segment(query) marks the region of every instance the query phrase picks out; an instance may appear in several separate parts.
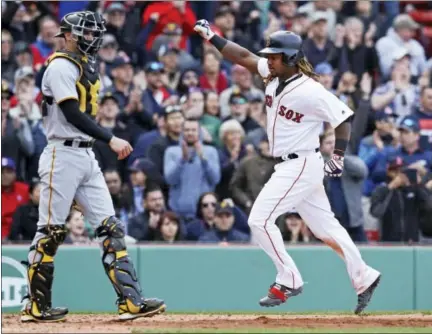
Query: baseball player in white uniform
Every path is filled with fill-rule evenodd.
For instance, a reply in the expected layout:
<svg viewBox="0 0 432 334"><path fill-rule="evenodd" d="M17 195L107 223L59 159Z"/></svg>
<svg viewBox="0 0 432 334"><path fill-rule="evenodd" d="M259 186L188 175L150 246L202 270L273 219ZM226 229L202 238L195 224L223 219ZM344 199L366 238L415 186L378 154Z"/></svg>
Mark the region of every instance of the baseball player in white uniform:
<svg viewBox="0 0 432 334"><path fill-rule="evenodd" d="M44 98L42 105L42 112L48 140L48 144L41 155L39 163L39 173L41 180L38 229L28 254L28 296L21 313L21 321L51 322L64 320L69 309L62 307L51 307L51 290L54 277L54 258L58 248L63 242L67 234L65 222L74 200L78 203L87 219L95 229L95 233L101 242L103 267L118 297L118 310L120 320L128 320L140 317L147 317L163 312L166 306L162 300L154 298L144 298L132 261L128 254L125 243L123 223L115 217L115 213L110 195L92 148L94 138L106 142L121 160L125 158L133 151L130 144L98 126L93 119L97 112L100 82L98 73L93 59L101 45L105 27L102 17L96 13L84 11L67 14L62 20L60 32L57 36L66 40L66 48L53 54L49 59L42 80L42 91ZM85 268L71 268L71 270L81 270L83 276L87 275Z"/></svg>
<svg viewBox="0 0 432 334"><path fill-rule="evenodd" d="M358 296L358 303L355 309L355 314L360 314L367 306L380 280L381 274L364 262L359 251L345 230L335 218L328 201L323 184L323 176L340 177L343 171L344 155L350 136L351 125L349 121L354 112L316 81L317 76L303 54L301 37L289 31L278 31L269 36L266 48L260 51L261 58L240 46L215 34L206 20L199 20L194 27L195 31L217 48L226 59L243 66L262 77L266 84L267 134L272 155L278 162L270 179L258 196L252 208L249 218L249 223L254 239L273 261L277 269L277 276L267 295L259 301L261 306L268 307L280 305L288 299L301 293L303 289L303 279L293 260L286 251L281 233L275 223L277 217L289 211L297 211L301 216L315 236L334 249L344 260L353 286ZM328 121L335 130L336 138L335 150L331 160L324 164L319 148L319 136L323 123Z"/></svg>

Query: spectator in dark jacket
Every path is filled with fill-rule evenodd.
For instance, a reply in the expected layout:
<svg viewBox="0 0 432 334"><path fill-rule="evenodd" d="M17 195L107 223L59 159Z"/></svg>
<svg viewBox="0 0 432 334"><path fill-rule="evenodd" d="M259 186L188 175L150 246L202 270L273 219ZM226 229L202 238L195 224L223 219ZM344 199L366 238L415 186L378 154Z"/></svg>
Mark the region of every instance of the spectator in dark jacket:
<svg viewBox="0 0 432 334"><path fill-rule="evenodd" d="M219 136L222 147L219 151L219 155L221 170L221 179L216 188L216 192L220 198L225 198L230 197L229 185L233 176L241 161L247 154L244 142L245 133L240 123L233 119L224 122L220 128Z"/></svg>
<svg viewBox="0 0 432 334"><path fill-rule="evenodd" d="M419 183L420 179L417 170L409 168L402 168L404 165L401 157L395 156L390 160L387 171L388 184L383 184L377 187L372 194L371 203L371 214L379 219L381 223L381 240L389 242L406 242L410 243L419 241L420 231L420 214L431 210L432 206L432 199L428 191L425 186Z"/></svg>
<svg viewBox="0 0 432 334"><path fill-rule="evenodd" d="M99 120L99 125L115 135L115 136L125 140L131 143L131 129L128 128L127 125L117 119L120 111L117 98L111 93L107 93L102 96L99 106L99 110L98 114ZM96 141L93 147L93 150L102 172L108 169L113 169L118 170L123 181L125 181L127 177L126 160L119 160L117 154L111 150L108 144L101 141Z"/></svg>
<svg viewBox="0 0 432 334"><path fill-rule="evenodd" d="M204 233L212 229L214 225L215 209L219 203L217 195L213 192L206 192L200 196L197 203L196 216L197 219L192 219L186 222L187 240L197 241ZM234 227L238 230L246 234L250 234L250 230L247 221L247 215L229 199L224 199L222 202L232 207L235 218L235 223Z"/></svg>
<svg viewBox="0 0 432 334"><path fill-rule="evenodd" d="M258 151L256 155L242 159L231 180L230 187L234 201L245 211L249 212L256 198L263 187L270 177L274 170L275 162L270 153L267 136L263 136L259 144Z"/></svg>
<svg viewBox="0 0 432 334"><path fill-rule="evenodd" d="M154 240L158 225L163 213L166 211L165 199L161 188L155 186L145 188L143 195L143 199L142 204L144 211L138 214L129 221L128 228L128 235L139 241L147 241Z"/></svg>
<svg viewBox="0 0 432 334"><path fill-rule="evenodd" d="M221 242L234 243L238 242L241 243L245 243L249 242L249 236L237 230L233 227L235 223L235 218L234 213L232 207L223 202L216 207L215 213L214 224L214 228L205 233L200 237L198 241L202 243L223 243Z"/></svg>
<svg viewBox="0 0 432 334"><path fill-rule="evenodd" d="M150 186L156 185L164 191L166 190L163 178L152 161L146 158L142 158L134 161L134 163L129 167L131 184L132 185L131 196L131 201L133 204L133 210L134 214L137 214L143 212L145 208L142 205L143 195L143 191Z"/></svg>
<svg viewBox="0 0 432 334"><path fill-rule="evenodd" d="M30 184L29 191L29 202L17 208L14 215L11 228L9 236L9 240L14 241L25 241L29 242L33 239L37 229L37 225L39 217L38 209L40 196L40 182L36 179Z"/></svg>
<svg viewBox="0 0 432 334"><path fill-rule="evenodd" d="M122 57L116 57L111 65L111 74L113 81L113 85L107 91L111 93L115 96L119 104L120 109L125 109L125 113L129 113L141 107L139 104L140 100L135 101L135 99L132 104L130 100L132 98L131 93L133 87L133 83L132 85L134 71L129 59Z"/></svg>
<svg viewBox="0 0 432 334"><path fill-rule="evenodd" d="M239 92L234 91L231 95L229 101L231 115L223 120L225 121L230 119L234 119L241 123L242 126L246 133L247 133L261 127L260 125L248 115L249 111L249 102L246 96Z"/></svg>
<svg viewBox="0 0 432 334"><path fill-rule="evenodd" d="M165 120L166 134L155 140L153 144L148 147L148 151L146 153L147 158L151 160L155 165L158 171L163 175L164 171L164 156L165 152L168 147L178 145L180 136L183 128L184 119L181 108L177 106L169 106L164 108L164 112L163 116ZM142 152L138 153L141 154Z"/></svg>
<svg viewBox="0 0 432 334"><path fill-rule="evenodd" d="M198 120L188 120L184 122L183 131L183 136L179 141L179 145L169 147L166 151L164 157L164 173L165 179L170 187L169 205L172 210L184 217L195 217L197 200L201 194L207 191L213 191L220 180L220 168L218 155L217 151L214 147L203 145L200 135L200 128Z"/></svg>
<svg viewBox="0 0 432 334"><path fill-rule="evenodd" d="M113 202L115 212L115 216L123 222L127 229L129 219L133 216L131 199L129 195L125 190L130 190L126 187L123 187L122 181L120 175L118 171L114 169L108 169L104 171L104 177Z"/></svg>
<svg viewBox="0 0 432 334"><path fill-rule="evenodd" d="M13 82L14 78L14 74L18 67L13 51L14 41L10 32L6 30L2 30L1 33L2 46L1 51L1 58L2 76L2 80L5 80L9 82Z"/></svg>
<svg viewBox="0 0 432 334"><path fill-rule="evenodd" d="M172 102L173 98L177 98L174 93L175 92L164 85L162 76L165 75L164 68L163 64L156 62L149 62L144 69L146 76L147 83L147 87L142 94L142 104L145 106L146 110L151 117L156 114L157 115L162 115L164 107L168 105L173 104Z"/></svg>
<svg viewBox="0 0 432 334"><path fill-rule="evenodd" d="M311 28L312 37L305 40L304 42L303 49L306 56L313 67L320 63L328 61L328 59L332 52L333 52L334 46L333 42L329 39L329 35L327 17L325 13L320 12L316 12L312 14L311 19L312 23Z"/></svg>

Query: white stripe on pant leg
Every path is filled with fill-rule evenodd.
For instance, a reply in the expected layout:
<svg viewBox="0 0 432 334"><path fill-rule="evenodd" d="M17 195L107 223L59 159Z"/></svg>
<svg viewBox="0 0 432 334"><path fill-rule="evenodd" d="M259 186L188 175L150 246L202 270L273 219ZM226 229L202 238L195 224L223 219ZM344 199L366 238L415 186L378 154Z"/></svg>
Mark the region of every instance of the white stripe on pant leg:
<svg viewBox="0 0 432 334"><path fill-rule="evenodd" d="M323 186L320 186L310 197L304 200L298 207L298 212L312 232L316 237L320 239L336 251L344 260L353 286L357 293L363 292L378 276L378 272L365 264L358 249L343 226L340 225L332 212Z"/></svg>

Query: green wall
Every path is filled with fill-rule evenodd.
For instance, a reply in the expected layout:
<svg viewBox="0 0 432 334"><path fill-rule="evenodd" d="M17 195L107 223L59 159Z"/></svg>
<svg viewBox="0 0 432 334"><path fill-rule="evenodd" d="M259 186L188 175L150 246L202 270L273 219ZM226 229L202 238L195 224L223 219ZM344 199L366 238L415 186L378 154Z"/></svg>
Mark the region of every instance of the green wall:
<svg viewBox="0 0 432 334"><path fill-rule="evenodd" d="M196 312L201 311L267 311L259 307L258 300L266 293L276 274L271 260L259 249L252 247L172 246L139 246L129 248L129 252L136 265L145 295L164 298L170 311ZM392 311L409 310L432 310L432 290L430 286L432 275L432 247L363 247L361 252L367 263L381 271L383 275L381 283L370 306L370 310ZM84 312L115 311L116 296L103 270L99 247L84 247L62 246L59 250L55 263L54 300L54 305L68 306L70 310ZM268 311L326 311L332 310L351 311L356 304L356 295L351 286L343 261L328 248L319 246L305 247L299 246L288 249L302 273L305 284L304 293L276 309ZM4 246L2 250L2 312L16 312L19 308L20 294L24 291L26 283L19 270L9 264L11 258L20 261L26 259L28 247L20 246Z"/></svg>

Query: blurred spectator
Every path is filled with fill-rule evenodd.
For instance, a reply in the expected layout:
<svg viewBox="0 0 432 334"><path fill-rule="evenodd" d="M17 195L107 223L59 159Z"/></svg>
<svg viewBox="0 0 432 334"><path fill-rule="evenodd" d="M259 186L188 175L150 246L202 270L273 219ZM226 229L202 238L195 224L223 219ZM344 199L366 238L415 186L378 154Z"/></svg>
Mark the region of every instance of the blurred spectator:
<svg viewBox="0 0 432 334"><path fill-rule="evenodd" d="M373 1L367 0L359 0L361 1L356 1L355 6L355 16L360 19L363 23L364 27L364 32L370 31L370 29L374 29L376 31L375 36L380 38L386 32L382 29L384 21L381 16L374 12L372 6ZM376 28L371 28L374 24Z"/></svg>
<svg viewBox="0 0 432 334"><path fill-rule="evenodd" d="M225 90L220 94L220 114L222 118L230 116L230 112L229 99L233 92L240 91L243 95L247 96L251 96L262 97L264 100L264 95L263 91L257 88L253 85L252 78L252 74L245 68L240 65L235 64L231 69L231 77L233 85Z"/></svg>
<svg viewBox="0 0 432 334"><path fill-rule="evenodd" d="M40 21L46 16L54 17L54 12L51 7L51 3L42 1L27 1L21 2L11 1L7 1L5 10L2 13L2 28L9 30L12 34L14 41L24 41L30 43L35 41L38 32L40 32L41 26ZM2 11L4 7L2 6Z"/></svg>
<svg viewBox="0 0 432 334"><path fill-rule="evenodd" d="M17 64L19 68L28 67L32 67L33 61L32 57L33 59L32 53L30 47L27 43L21 41L14 44L14 52L16 59Z"/></svg>
<svg viewBox="0 0 432 334"><path fill-rule="evenodd" d="M180 26L182 30L181 40L179 45L181 49L186 49L187 44L187 40L190 34L192 34L194 25L197 19L195 15L187 1L179 1L176 0L172 1L151 3L145 10L143 14L142 21L143 25L148 23L152 14L156 13L160 14L153 29L148 37L146 45L148 51L150 50L156 37L161 34L165 27L170 23L174 23Z"/></svg>
<svg viewBox="0 0 432 334"><path fill-rule="evenodd" d="M14 241L24 241L31 242L33 239L36 233L39 216L38 210L40 195L40 182L37 178L30 183L29 190L29 202L25 204L18 207L14 214L9 236L9 240Z"/></svg>
<svg viewBox="0 0 432 334"><path fill-rule="evenodd" d="M158 52L158 59L164 67L165 73L167 77L168 81L168 85L167 85L170 89L175 90L178 86L181 74L179 71L179 60L178 55L179 51L175 48L167 46L161 46Z"/></svg>
<svg viewBox="0 0 432 334"><path fill-rule="evenodd" d="M138 214L129 220L128 229L128 235L139 241L145 241L154 240L157 230L159 222L166 209L165 199L161 188L154 186L144 189L142 204L144 211Z"/></svg>
<svg viewBox="0 0 432 334"><path fill-rule="evenodd" d="M426 190L427 188L428 199L425 206L422 208L420 208L420 229L422 233L423 237L430 238L432 237L432 204L431 206L432 200L432 173L429 173L428 177L425 179L425 183L424 183Z"/></svg>
<svg viewBox="0 0 432 334"><path fill-rule="evenodd" d="M66 219L66 226L69 232L65 239L64 243L67 244L81 245L90 244L90 239L85 225L83 213L77 210L72 209Z"/></svg>
<svg viewBox="0 0 432 334"><path fill-rule="evenodd" d="M163 214L158 223L157 230L154 241L161 241L167 243L173 243L182 240L183 238L181 234L181 229L180 225L181 225L179 217L173 212L168 211Z"/></svg>
<svg viewBox="0 0 432 334"><path fill-rule="evenodd" d="M400 121L405 116L411 114L415 102L416 92L416 86L410 83L411 75L408 64L404 60L403 53L400 59L395 62L391 74L391 80L384 84L376 88L371 97L371 106L375 111L382 110L389 105L398 116Z"/></svg>
<svg viewBox="0 0 432 334"><path fill-rule="evenodd" d="M398 143L399 135L395 122L397 116L390 107L386 107L383 111L375 113L375 129L372 135L364 137L361 141L359 149L358 155L365 163L372 156L381 151L386 147L397 147Z"/></svg>
<svg viewBox="0 0 432 334"><path fill-rule="evenodd" d="M165 179L170 186L169 205L172 210L184 217L194 217L196 213L196 203L200 195L207 191L213 191L220 180L220 168L217 150L214 147L203 145L199 130L199 122L196 120L186 120L183 127L183 133L178 146L172 146L167 148L164 157L164 173Z"/></svg>
<svg viewBox="0 0 432 334"><path fill-rule="evenodd" d="M219 95L223 91L228 88L229 82L227 76L221 70L221 57L219 53L213 50L208 50L204 53L203 60L203 73L200 77L200 87L203 89L207 89L216 91Z"/></svg>
<svg viewBox="0 0 432 334"><path fill-rule="evenodd" d="M248 213L262 188L269 179L274 170L275 162L270 153L267 136L262 136L258 147L258 151L256 155L243 159L233 174L230 185L230 189L235 203Z"/></svg>
<svg viewBox="0 0 432 334"><path fill-rule="evenodd" d="M262 16L264 15L260 10L257 3L254 1L239 1L239 8L235 12L235 26L236 32L241 31L247 40L249 46L249 50L256 52L262 48L261 41L259 38L255 38L256 36L260 36L261 32L262 24Z"/></svg>
<svg viewBox="0 0 432 334"><path fill-rule="evenodd" d="M206 232L200 237L198 241L204 243L212 242L215 243L220 243L225 242L234 243L238 242L241 243L245 243L249 242L249 236L239 231L233 227L235 223L235 218L234 214L233 209L230 205L225 202L221 202L223 203L217 205L215 211L214 224L213 228Z"/></svg>
<svg viewBox="0 0 432 334"><path fill-rule="evenodd" d="M134 48L135 41L132 34L125 33L125 27L128 23L130 25L136 22L128 22L129 16L128 10L122 2L111 2L106 9L105 13L106 21L106 30L107 34L114 36L116 41L119 45L121 49L127 53L129 57L132 57Z"/></svg>
<svg viewBox="0 0 432 334"><path fill-rule="evenodd" d="M12 36L9 31L2 29L1 36L1 54L2 80L6 80L9 82L13 82L15 72L18 67L17 61L14 55L13 50L14 42Z"/></svg>
<svg viewBox="0 0 432 334"><path fill-rule="evenodd" d="M358 242L366 242L367 240L364 228L364 217L361 205L362 187L368 172L367 167L361 159L353 155L347 150L344 157L344 171L341 178L325 177L326 190L332 210L335 216L343 227L347 230L353 241ZM334 150L335 140L334 132L330 132L321 136L320 150L323 156L325 161L330 160Z"/></svg>
<svg viewBox="0 0 432 334"><path fill-rule="evenodd" d="M108 92L102 96L99 104L98 121L99 125L111 132L115 136L130 142L132 137L131 130L125 123L117 119L120 111L116 96ZM120 173L122 180L126 180L126 159L119 160L117 154L111 150L109 144L99 141L95 141L93 148L96 158L103 173L107 169L116 169Z"/></svg>
<svg viewBox="0 0 432 334"><path fill-rule="evenodd" d="M311 23L309 16L306 11L298 9L295 14L292 21L291 30L292 31L297 34L301 36L304 41L307 38Z"/></svg>
<svg viewBox="0 0 432 334"><path fill-rule="evenodd" d="M270 10L275 14L281 22L280 30L292 30L293 23L295 15L297 11L297 7L298 5L296 1L287 0L289 1L279 1L271 2L270 6Z"/></svg>
<svg viewBox="0 0 432 334"><path fill-rule="evenodd" d="M207 91L205 94L205 111L204 109L205 114L219 118L220 116L220 104L219 97L217 93L213 91ZM219 132L218 130L217 133Z"/></svg>
<svg viewBox="0 0 432 334"><path fill-rule="evenodd" d="M331 7L331 1L327 0L318 0L316 1L311 1L301 6L298 10L308 13L310 17L314 20L314 16L316 13L327 20L328 28L326 28L332 36L336 25L336 15L335 11Z"/></svg>
<svg viewBox="0 0 432 334"><path fill-rule="evenodd" d="M428 172L432 170L432 153L430 150L424 151L420 149L419 141L420 137L420 127L417 119L411 116L406 116L399 125L400 137L401 146L396 149L392 148L378 152L375 156L370 158L371 164L373 168L371 175L372 179L376 184L378 183L385 182L387 173L387 164L390 157L396 155L401 157L405 167L416 169L419 173L420 177L424 177Z"/></svg>
<svg viewBox="0 0 432 334"><path fill-rule="evenodd" d="M220 31L223 37L240 45L248 49L253 49L252 39L247 35L245 30L236 29L236 18L235 13L232 8L226 5L221 5L218 9L215 14L214 21L214 25L216 29ZM250 23L254 24L257 22L253 19ZM254 16L253 18L258 18Z"/></svg>
<svg viewBox="0 0 432 334"><path fill-rule="evenodd" d="M303 51L308 59L308 60L314 67L318 64L327 61L333 52L334 46L333 42L329 38L329 28L328 15L320 11L311 14L311 25L309 37L304 41L303 46Z"/></svg>
<svg viewBox="0 0 432 334"><path fill-rule="evenodd" d="M119 50L119 46L115 36L111 34L106 33L103 37L101 47L98 52L99 59L103 62L105 67L103 73L111 77L111 72L113 64L118 56Z"/></svg>
<svg viewBox="0 0 432 334"><path fill-rule="evenodd" d="M420 76L426 68L426 58L424 49L419 42L414 39L415 34L419 26L408 14L399 14L393 22L393 27L389 29L386 36L378 40L376 44L376 48L379 58L381 72L384 77L390 77L394 56L401 49L406 49L411 58L410 69L411 74L416 77Z"/></svg>
<svg viewBox="0 0 432 334"><path fill-rule="evenodd" d="M417 170L410 168L402 168L403 164L403 160L398 156L394 156L389 162L386 173L387 183L379 186L374 190L371 200L371 212L373 216L379 218L381 227L381 236L380 240L386 242L399 242L401 241L410 243L419 241L420 232L419 228L421 216L420 212L424 210L430 211L432 207L432 199L425 186L419 183L420 179Z"/></svg>
<svg viewBox="0 0 432 334"><path fill-rule="evenodd" d="M216 192L220 198L226 198L230 196L230 192L229 185L231 180L241 161L247 154L244 142L245 133L240 123L233 119L222 123L219 133L219 138L222 145L221 149L219 149L219 155L221 170L221 179L216 188Z"/></svg>
<svg viewBox="0 0 432 334"><path fill-rule="evenodd" d="M118 171L114 169L106 169L103 174L106 183L112 200L115 211L115 216L123 222L125 223L126 229L125 233L127 233L127 228L129 219L132 214L132 205L129 193L125 192L122 181L120 175Z"/></svg>
<svg viewBox="0 0 432 334"><path fill-rule="evenodd" d="M49 16L46 16L41 19L39 23L39 34L37 40L30 47L32 51L33 59L33 67L37 70L39 70L48 58L54 51L55 43L55 36L58 32L59 26L56 20Z"/></svg>
<svg viewBox="0 0 432 334"><path fill-rule="evenodd" d="M176 146L179 144L179 140L183 127L184 119L181 108L178 106L169 106L164 109L164 115L166 130L166 134L155 140L153 144L149 146L147 156L155 165L158 171L163 175L164 173L164 157L166 149L171 146Z"/></svg>
<svg viewBox="0 0 432 334"><path fill-rule="evenodd" d="M161 115L165 106L171 104L172 99L173 91L164 85L163 77L165 74L165 70L163 64L156 62L151 62L146 65L144 70L146 75L147 83L147 87L142 94L142 104L145 105L146 111L152 116L156 114Z"/></svg>
<svg viewBox="0 0 432 334"><path fill-rule="evenodd" d="M217 195L213 192L206 192L201 194L197 202L196 217L198 218L195 220L192 219L186 223L187 236L187 240L195 241L199 239L205 232L213 228L214 224L215 210L218 200Z"/></svg>
<svg viewBox="0 0 432 334"><path fill-rule="evenodd" d="M313 241L314 239L310 231L307 226L298 213L294 212L288 212L277 219L277 224L281 230L282 234L283 240L288 242L292 244L301 243L307 243Z"/></svg>
<svg viewBox="0 0 432 334"><path fill-rule="evenodd" d="M199 74L197 70L193 69L185 69L181 74L177 88L176 87L177 93L181 96L187 94L190 88L195 88L199 86Z"/></svg>
<svg viewBox="0 0 432 334"><path fill-rule="evenodd" d="M11 88L5 81L2 81L2 92L1 90L2 98L2 119L1 123L2 127L2 156L10 157L14 161L16 168L16 174L20 180L26 180L27 172L26 159L32 156L34 152L34 144L31 129L28 123L22 121L18 118L12 118L10 114L10 102L13 95Z"/></svg>
<svg viewBox="0 0 432 334"><path fill-rule="evenodd" d="M260 127L258 123L249 116L249 102L246 96L241 93L237 91L233 91L229 99L230 113L231 116L229 116L223 120L226 121L232 119L238 120L242 126L246 133L251 131Z"/></svg>
<svg viewBox="0 0 432 334"><path fill-rule="evenodd" d="M111 65L111 74L113 82L112 87L109 87L107 91L113 94L118 102L121 110L125 109L125 112L129 113L137 111L141 111L142 106L140 96L136 96L132 93L133 85L133 77L134 73L132 65L129 60L130 59L118 56L113 61Z"/></svg>
<svg viewBox="0 0 432 334"><path fill-rule="evenodd" d="M7 157L2 157L1 162L1 180L2 184L1 199L2 204L1 207L1 232L2 240L10 235L13 216L18 207L27 203L29 199L29 186L25 183L16 181L16 168L15 161Z"/></svg>
<svg viewBox="0 0 432 334"><path fill-rule="evenodd" d="M338 68L339 76L348 71L352 72L360 79L365 72L373 74L377 66L377 58L373 44L373 39L375 32L375 25L371 25L369 30L364 35L364 26L362 21L355 17L350 17L345 22L344 26L338 26L336 30L335 45L334 53L331 56L331 62L334 67Z"/></svg>
<svg viewBox="0 0 432 334"><path fill-rule="evenodd" d="M143 191L150 185L154 186L155 185L163 190L164 182L162 177L154 164L151 160L144 158L135 160L131 166L129 167L131 184L132 186L132 196L133 210L134 214L138 214L144 212L144 207L142 206L143 200Z"/></svg>
<svg viewBox="0 0 432 334"><path fill-rule="evenodd" d="M416 107L413 113L413 116L417 117L419 121L421 138L421 143L420 145L422 149L432 148L432 86L422 88L420 95L420 106Z"/></svg>

